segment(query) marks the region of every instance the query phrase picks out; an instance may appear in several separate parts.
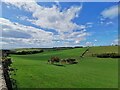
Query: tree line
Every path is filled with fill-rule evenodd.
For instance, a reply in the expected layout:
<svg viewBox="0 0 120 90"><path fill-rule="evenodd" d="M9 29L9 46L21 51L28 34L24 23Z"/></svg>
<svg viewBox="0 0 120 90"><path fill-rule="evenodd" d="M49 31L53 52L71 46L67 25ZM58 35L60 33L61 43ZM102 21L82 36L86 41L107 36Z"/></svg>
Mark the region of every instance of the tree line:
<svg viewBox="0 0 120 90"><path fill-rule="evenodd" d="M26 51L22 50L24 51L11 51L10 54L23 55L32 54L41 53L45 51L42 49L40 50L36 50Z"/></svg>
<svg viewBox="0 0 120 90"><path fill-rule="evenodd" d="M101 54L92 54L92 56L100 58L120 58L120 54L118 53L103 53Z"/></svg>

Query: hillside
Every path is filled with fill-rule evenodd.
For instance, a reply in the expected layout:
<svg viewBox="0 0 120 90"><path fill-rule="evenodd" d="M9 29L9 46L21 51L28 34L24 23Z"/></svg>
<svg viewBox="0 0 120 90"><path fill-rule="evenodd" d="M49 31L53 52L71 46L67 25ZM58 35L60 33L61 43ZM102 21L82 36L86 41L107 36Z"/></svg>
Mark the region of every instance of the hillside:
<svg viewBox="0 0 120 90"><path fill-rule="evenodd" d="M118 53L118 48L120 47L116 46L97 46L95 47L90 47L89 50L85 55L86 56L91 56L92 54L96 54L109 53Z"/></svg>
<svg viewBox="0 0 120 90"><path fill-rule="evenodd" d="M15 75L10 76L15 79L17 82L18 89L19 88L117 88L118 82L118 59L108 58L104 58L88 57L87 54L84 58L80 58L80 55L88 48L77 48L73 49L63 50L53 51L53 50L31 55L11 55L11 57L13 60L13 67L18 69ZM61 59L66 58L76 58L78 62L78 64L70 65L65 64L64 66L58 66L50 64L47 63L48 59L50 59L51 56L57 56L61 58ZM92 54L95 50L95 53L108 52L117 52L116 49L117 51L116 47L92 47L94 48L90 48L89 52L87 52L89 56L92 51ZM105 50L100 50L104 48Z"/></svg>

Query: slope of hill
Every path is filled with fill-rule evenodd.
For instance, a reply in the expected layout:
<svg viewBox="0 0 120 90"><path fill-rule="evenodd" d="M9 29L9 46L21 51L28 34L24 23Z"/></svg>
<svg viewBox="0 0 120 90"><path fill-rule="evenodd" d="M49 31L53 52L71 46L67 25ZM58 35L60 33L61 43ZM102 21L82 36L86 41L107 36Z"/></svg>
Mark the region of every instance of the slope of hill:
<svg viewBox="0 0 120 90"><path fill-rule="evenodd" d="M118 60L116 59L108 58L104 58L88 57L87 54L84 58L80 58L80 55L88 48L77 48L75 49L62 50L54 51L47 51L42 53L30 55L11 55L11 57L13 60L13 66L11 67L14 67L18 69L15 76L13 74L11 77L18 81L17 82L18 88L117 88L118 84ZM49 60L51 56L57 56L61 58L75 58L77 59L79 63L78 64L61 66L56 66L51 64L47 64L48 58ZM117 52L117 51L116 47L94 47L89 49L91 50L87 53L93 52L95 51L96 53L101 52L105 52L107 49L107 52Z"/></svg>
<svg viewBox="0 0 120 90"><path fill-rule="evenodd" d="M89 50L85 55L86 56L92 56L92 54L96 54L109 53L118 53L118 46L97 46L95 47L90 47Z"/></svg>

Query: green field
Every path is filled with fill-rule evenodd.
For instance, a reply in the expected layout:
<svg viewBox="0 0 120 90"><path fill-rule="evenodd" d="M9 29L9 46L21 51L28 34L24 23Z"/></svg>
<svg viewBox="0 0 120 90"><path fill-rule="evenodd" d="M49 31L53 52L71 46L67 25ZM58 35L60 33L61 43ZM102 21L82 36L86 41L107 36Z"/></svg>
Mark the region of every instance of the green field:
<svg viewBox="0 0 120 90"><path fill-rule="evenodd" d="M17 80L17 84L18 88L117 88L118 86L118 59L108 58L101 58L91 57L91 54L94 53L113 52L117 52L117 47L113 46L115 47L91 47L90 50L86 53L84 58L80 58L80 55L88 48L79 48L64 50L52 51L46 51L42 53L29 55L11 55L12 61L13 59L13 63L12 67L17 68L16 75L14 76L15 75L10 76L16 80ZM73 64L69 65L59 66L48 64L47 65L48 58L49 60L51 56L59 56L61 59L66 58L76 58L78 62L78 64Z"/></svg>

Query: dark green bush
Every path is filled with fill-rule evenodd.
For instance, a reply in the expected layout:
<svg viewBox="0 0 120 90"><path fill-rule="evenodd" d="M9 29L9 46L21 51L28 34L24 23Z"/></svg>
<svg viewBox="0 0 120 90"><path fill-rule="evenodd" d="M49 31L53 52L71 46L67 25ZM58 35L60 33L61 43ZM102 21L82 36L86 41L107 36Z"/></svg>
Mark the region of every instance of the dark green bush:
<svg viewBox="0 0 120 90"><path fill-rule="evenodd" d="M24 55L30 54L34 54L44 52L43 50L35 50L33 51L25 51L13 52L11 54Z"/></svg>
<svg viewBox="0 0 120 90"><path fill-rule="evenodd" d="M101 54L92 54L93 57L104 58L120 58L120 54L118 53L103 53Z"/></svg>

